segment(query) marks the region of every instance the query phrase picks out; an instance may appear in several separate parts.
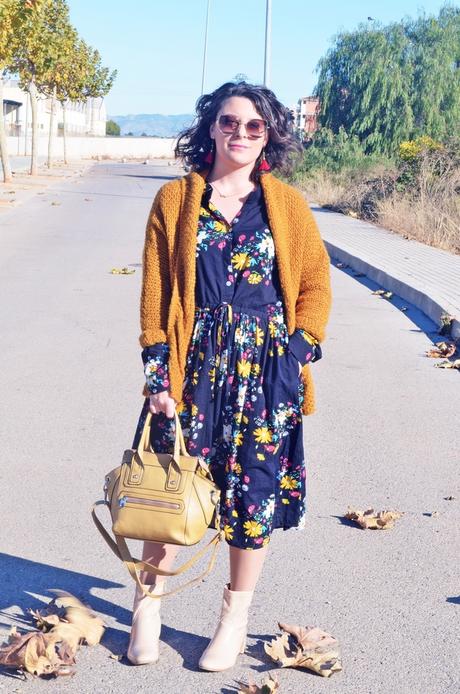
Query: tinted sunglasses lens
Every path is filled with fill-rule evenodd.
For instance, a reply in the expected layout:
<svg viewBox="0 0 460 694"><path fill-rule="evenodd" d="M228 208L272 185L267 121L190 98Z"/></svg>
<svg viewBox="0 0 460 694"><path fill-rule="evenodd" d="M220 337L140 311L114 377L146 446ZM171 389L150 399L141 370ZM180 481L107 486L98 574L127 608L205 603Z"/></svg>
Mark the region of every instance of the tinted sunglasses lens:
<svg viewBox="0 0 460 694"><path fill-rule="evenodd" d="M237 129L238 125L238 121L228 116L223 115L219 119L219 125L223 133L232 133Z"/></svg>
<svg viewBox="0 0 460 694"><path fill-rule="evenodd" d="M248 122L246 126L247 132L249 135L259 137L265 134L266 128L266 124L264 120L259 119L255 119Z"/></svg>

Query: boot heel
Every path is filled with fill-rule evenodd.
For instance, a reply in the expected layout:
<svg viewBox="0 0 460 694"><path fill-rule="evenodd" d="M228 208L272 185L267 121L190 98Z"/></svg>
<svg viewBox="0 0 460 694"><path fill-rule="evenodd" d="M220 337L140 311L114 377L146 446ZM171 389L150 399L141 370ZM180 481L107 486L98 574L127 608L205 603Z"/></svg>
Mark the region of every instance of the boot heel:
<svg viewBox="0 0 460 694"><path fill-rule="evenodd" d="M245 651L247 643L247 638L246 635L243 639L242 644L240 650L240 654L243 654Z"/></svg>

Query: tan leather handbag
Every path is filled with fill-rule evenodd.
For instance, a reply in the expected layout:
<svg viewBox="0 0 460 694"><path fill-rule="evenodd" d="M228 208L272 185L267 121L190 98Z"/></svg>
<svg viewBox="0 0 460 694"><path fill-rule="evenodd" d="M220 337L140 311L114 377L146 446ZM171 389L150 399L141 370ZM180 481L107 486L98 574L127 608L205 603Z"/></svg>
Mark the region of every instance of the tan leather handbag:
<svg viewBox="0 0 460 694"><path fill-rule="evenodd" d="M150 449L150 435L151 415L149 411L137 450L125 450L121 465L106 474L104 489L105 499L95 503L91 513L96 526L112 550L126 565L131 575L144 594L155 597L143 587L139 577L139 571L145 571L159 575L172 576L180 574L193 565L204 555L208 548L214 547L207 570L182 586L162 595L170 595L187 586L199 581L210 572L214 563L219 542L224 534L219 528L219 509L220 491L213 479L208 467L200 457L190 456L186 449L179 417L175 411L175 432L174 453L156 453ZM133 559L126 543L127 538L186 546L197 544L210 526L219 530L206 546L175 571L167 571L141 560ZM102 504L109 507L112 519L113 540L97 517L95 507Z"/></svg>

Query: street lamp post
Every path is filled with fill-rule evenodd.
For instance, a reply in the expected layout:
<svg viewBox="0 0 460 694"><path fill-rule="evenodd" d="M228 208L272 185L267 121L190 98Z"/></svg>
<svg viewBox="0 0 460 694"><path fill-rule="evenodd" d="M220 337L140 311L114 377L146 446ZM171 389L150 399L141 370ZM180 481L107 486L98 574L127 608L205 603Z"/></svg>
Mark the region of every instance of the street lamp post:
<svg viewBox="0 0 460 694"><path fill-rule="evenodd" d="M272 5L271 0L266 0L266 17L265 40L265 48L264 71L264 85L268 87L270 85L271 75L271 30L271 7Z"/></svg>
<svg viewBox="0 0 460 694"><path fill-rule="evenodd" d="M207 52L208 30L209 22L210 4L210 0L207 0L206 26L205 31L204 51L203 58L202 78L201 89L201 94L205 93L204 92L204 88L206 68Z"/></svg>

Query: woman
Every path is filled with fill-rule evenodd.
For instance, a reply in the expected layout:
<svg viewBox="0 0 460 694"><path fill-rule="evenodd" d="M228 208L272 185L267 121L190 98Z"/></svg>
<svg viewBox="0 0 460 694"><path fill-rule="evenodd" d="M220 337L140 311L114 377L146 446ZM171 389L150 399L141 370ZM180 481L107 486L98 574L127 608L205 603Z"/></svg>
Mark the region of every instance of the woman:
<svg viewBox="0 0 460 694"><path fill-rule="evenodd" d="M233 81L198 99L196 122L179 137L175 153L193 170L188 175L165 184L156 195L146 229L141 312L143 359L146 377L146 398L133 445L137 445L148 410L152 411L151 441L154 451L171 451L174 438L174 410L179 413L188 453L204 457L222 493L220 505L221 523L230 552L230 583L224 587L222 610L215 634L198 663L203 670L214 671L229 669L244 650L249 606L267 553L272 530L303 527L305 519L305 470L301 416L315 409L308 363L318 360L330 307L329 260L308 205L298 191L274 177L270 170L286 170L299 147L292 133L290 113L268 88ZM147 598L136 591L128 658L137 664L157 661L160 626L160 600ZM176 546L144 543L143 558L170 571L177 553ZM162 576L148 587L158 595L165 591Z"/></svg>

